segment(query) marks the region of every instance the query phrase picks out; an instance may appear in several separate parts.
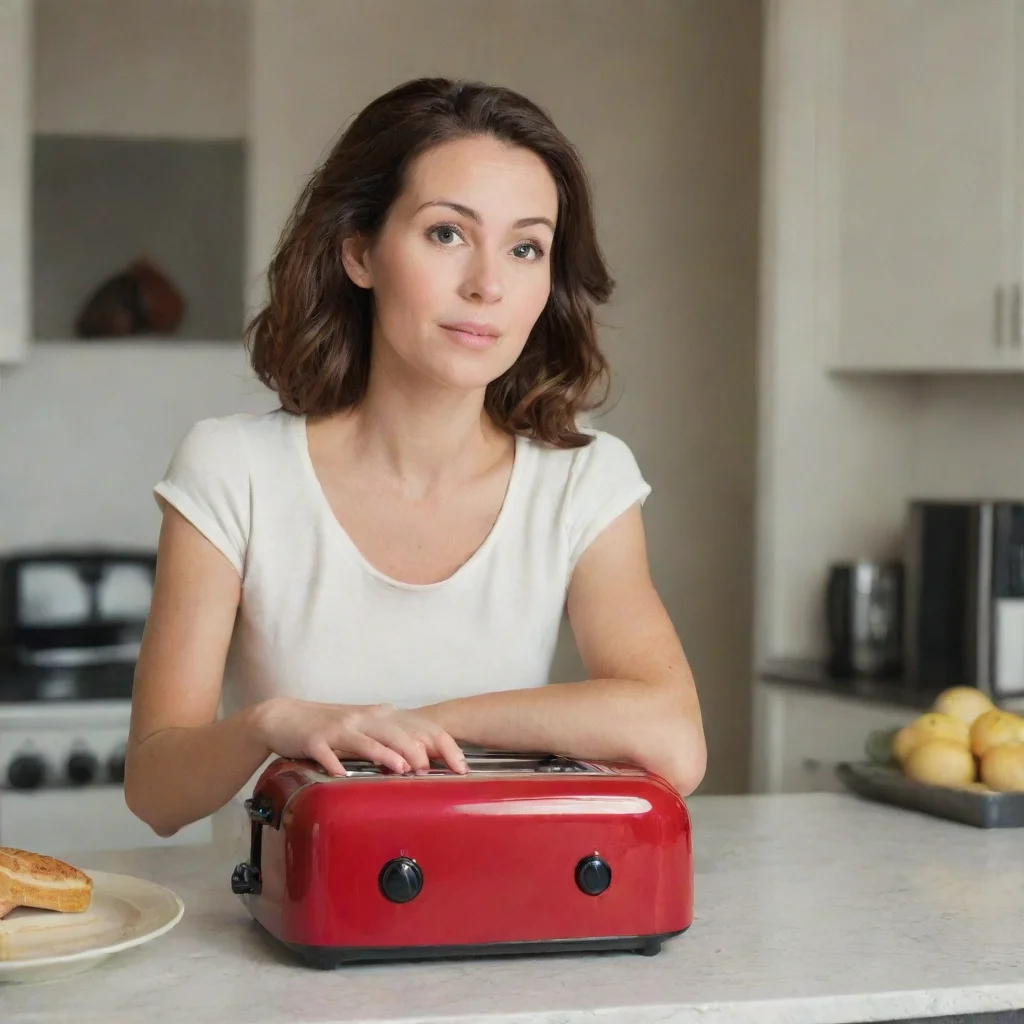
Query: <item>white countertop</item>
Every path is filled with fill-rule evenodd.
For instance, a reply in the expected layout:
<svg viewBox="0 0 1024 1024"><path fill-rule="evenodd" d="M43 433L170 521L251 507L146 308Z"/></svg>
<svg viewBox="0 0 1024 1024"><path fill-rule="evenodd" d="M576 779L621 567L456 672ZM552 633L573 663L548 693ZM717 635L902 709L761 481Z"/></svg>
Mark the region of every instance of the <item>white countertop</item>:
<svg viewBox="0 0 1024 1024"><path fill-rule="evenodd" d="M171 933L70 980L0 987L0 1019L28 1024L170 1024L414 1024L611 1024L855 1022L1024 1008L1024 834L1018 830L982 831L837 794L694 798L689 802L694 825L696 914L693 927L650 958L629 954L594 954L349 967L326 973L297 965L276 952L258 933L228 884L238 851L208 847L149 850L82 857L81 866L144 876L176 890L187 904L184 918Z"/></svg>

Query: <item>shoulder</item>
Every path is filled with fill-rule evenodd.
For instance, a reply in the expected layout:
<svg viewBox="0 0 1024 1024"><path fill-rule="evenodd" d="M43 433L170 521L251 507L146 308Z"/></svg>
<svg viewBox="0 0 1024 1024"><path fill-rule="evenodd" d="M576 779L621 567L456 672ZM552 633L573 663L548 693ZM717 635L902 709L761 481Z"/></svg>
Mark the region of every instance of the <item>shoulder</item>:
<svg viewBox="0 0 1024 1024"><path fill-rule="evenodd" d="M631 448L623 439L607 431L588 427L580 430L591 438L588 444L574 449L556 449L532 443L537 459L542 486L559 492L560 516L569 542L571 562L575 561L595 537L616 518L635 504L643 504L651 491Z"/></svg>
<svg viewBox="0 0 1024 1024"><path fill-rule="evenodd" d="M272 413L254 414L239 413L202 419L192 424L177 443L163 476L153 489L158 503L170 504L221 550L239 572L243 572L251 519L253 467L283 448L289 427L294 428L293 417L278 410Z"/></svg>
<svg viewBox="0 0 1024 1024"><path fill-rule="evenodd" d="M282 438L292 417L280 410L267 413L236 413L202 419L193 423L178 440L171 457L171 467L208 468L217 472L237 475L248 466L253 453L260 454Z"/></svg>
<svg viewBox="0 0 1024 1024"><path fill-rule="evenodd" d="M563 480L568 488L598 477L639 474L639 466L630 446L618 436L607 431L586 427L579 430L590 439L588 443L576 448L558 449L535 442L528 442L535 451L538 463L546 476Z"/></svg>

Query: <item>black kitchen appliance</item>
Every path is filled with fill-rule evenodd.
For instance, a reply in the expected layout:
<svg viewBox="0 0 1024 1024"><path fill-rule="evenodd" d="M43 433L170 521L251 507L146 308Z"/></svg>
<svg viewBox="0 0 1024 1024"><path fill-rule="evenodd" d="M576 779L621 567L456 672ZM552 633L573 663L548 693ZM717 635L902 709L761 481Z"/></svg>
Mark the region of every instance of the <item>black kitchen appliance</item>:
<svg viewBox="0 0 1024 1024"><path fill-rule="evenodd" d="M907 589L905 655L908 683L916 689L936 692L950 685L975 685L995 699L1024 695L1024 500L915 500L910 503L906 535Z"/></svg>
<svg viewBox="0 0 1024 1024"><path fill-rule="evenodd" d="M831 565L827 588L827 613L830 648L829 671L833 676L890 679L900 676L902 667L903 566L898 563L883 563L862 560Z"/></svg>
<svg viewBox="0 0 1024 1024"><path fill-rule="evenodd" d="M0 662L8 668L61 669L91 666L133 665L137 658L143 630L151 602L156 560L154 552L107 548L77 549L22 551L0 558Z"/></svg>

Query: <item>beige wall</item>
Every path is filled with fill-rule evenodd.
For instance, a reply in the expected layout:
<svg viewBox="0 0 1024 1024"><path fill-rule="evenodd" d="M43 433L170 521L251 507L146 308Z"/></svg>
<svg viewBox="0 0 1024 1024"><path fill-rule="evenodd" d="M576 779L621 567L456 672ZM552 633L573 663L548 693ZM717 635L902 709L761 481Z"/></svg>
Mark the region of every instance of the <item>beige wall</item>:
<svg viewBox="0 0 1024 1024"><path fill-rule="evenodd" d="M706 791L739 789L745 785L748 741L755 390L755 305L760 49L760 6L750 0L544 0L436 2L304 0L286 5L260 0L255 25L255 176L252 189L254 270L264 264L299 184L349 117L374 96L407 77L431 73L481 78L515 87L542 102L581 150L594 182L601 238L620 288L604 317L603 340L616 372L619 400L602 424L629 441L654 488L646 513L654 575L696 670L711 751ZM568 643L559 655L559 670L576 673Z"/></svg>
<svg viewBox="0 0 1024 1024"><path fill-rule="evenodd" d="M909 389L915 410L908 489L914 496L991 497L1011 497L1024 500L1024 375L1002 378L951 378L921 382Z"/></svg>
<svg viewBox="0 0 1024 1024"><path fill-rule="evenodd" d="M248 0L87 0L34 0L36 49L33 80L36 130L44 133L93 134L203 138L240 138L245 136L247 114Z"/></svg>

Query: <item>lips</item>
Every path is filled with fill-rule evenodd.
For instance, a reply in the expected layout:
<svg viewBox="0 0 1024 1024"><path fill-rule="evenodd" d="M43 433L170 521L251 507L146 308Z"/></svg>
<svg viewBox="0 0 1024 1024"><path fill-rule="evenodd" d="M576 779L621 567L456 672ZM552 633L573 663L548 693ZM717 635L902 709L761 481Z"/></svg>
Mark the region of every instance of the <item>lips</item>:
<svg viewBox="0 0 1024 1024"><path fill-rule="evenodd" d="M447 322L440 325L445 332L457 343L465 347L478 350L491 347L497 340L500 333L497 327L489 322L469 321Z"/></svg>

